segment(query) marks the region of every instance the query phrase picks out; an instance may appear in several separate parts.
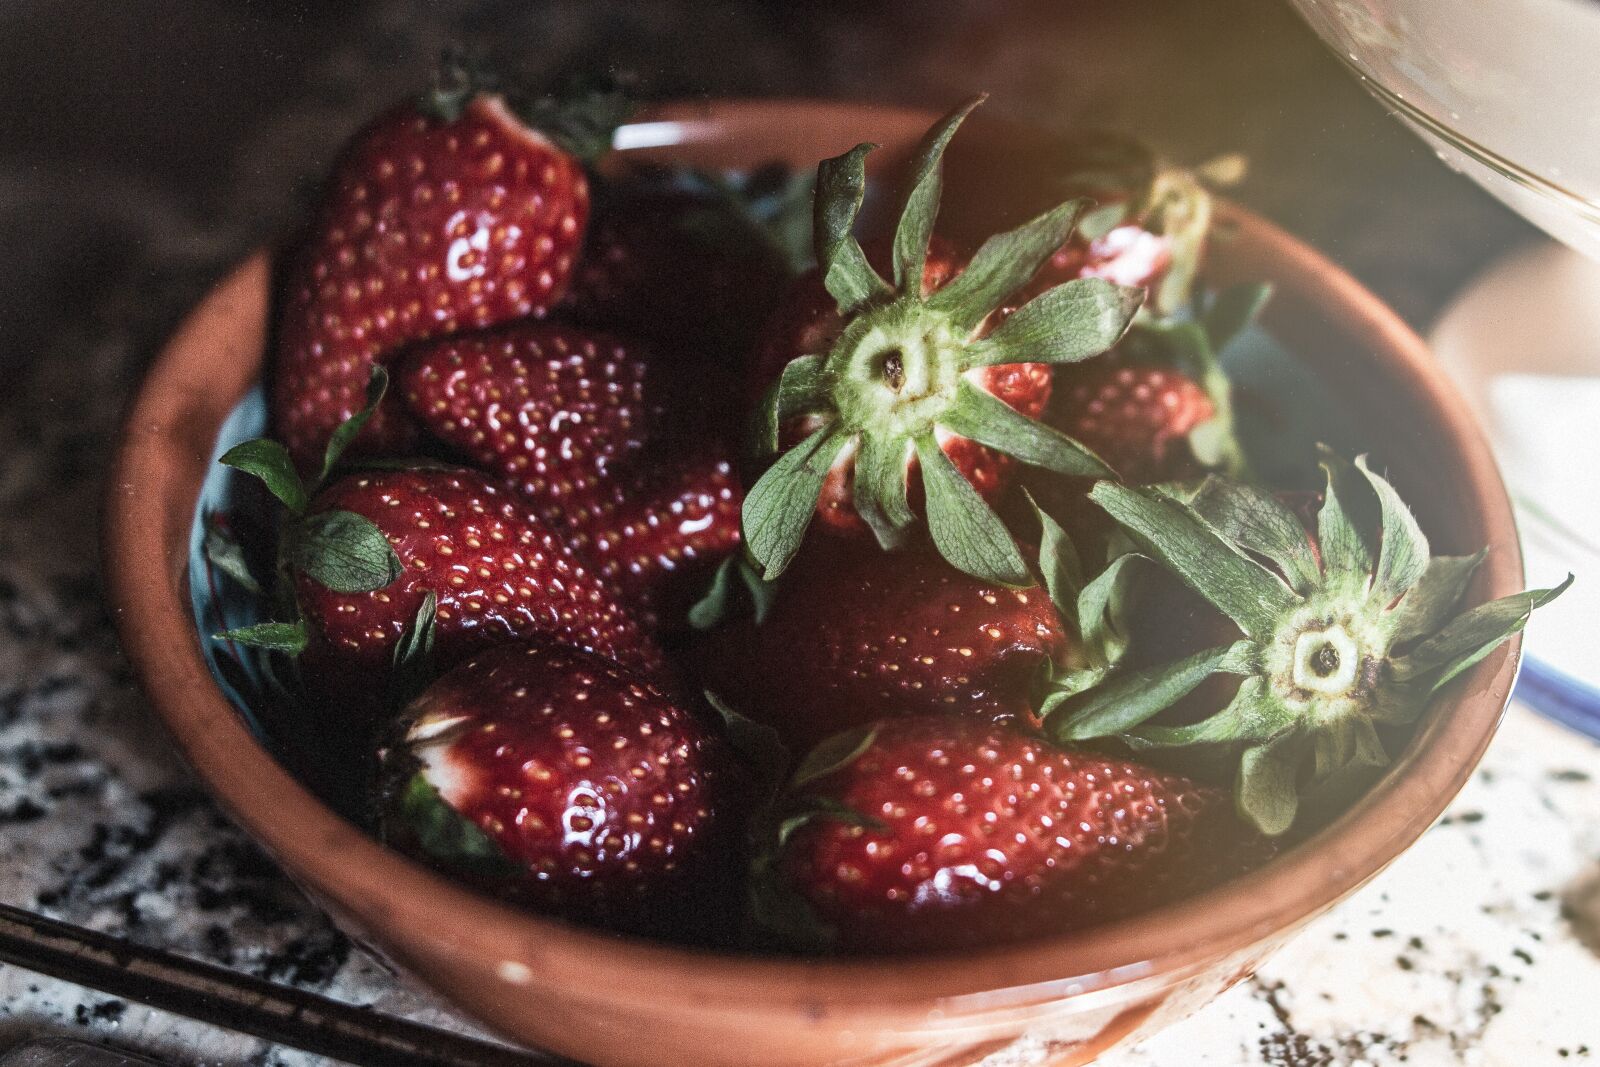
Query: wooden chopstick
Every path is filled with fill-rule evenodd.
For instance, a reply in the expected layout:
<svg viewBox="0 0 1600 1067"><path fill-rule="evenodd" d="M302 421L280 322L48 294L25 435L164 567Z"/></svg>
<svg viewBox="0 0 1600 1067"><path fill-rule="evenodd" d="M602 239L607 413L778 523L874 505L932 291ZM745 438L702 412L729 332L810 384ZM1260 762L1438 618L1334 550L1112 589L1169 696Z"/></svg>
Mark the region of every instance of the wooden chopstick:
<svg viewBox="0 0 1600 1067"><path fill-rule="evenodd" d="M460 1035L131 942L0 903L0 961L203 1022L318 1055L373 1067L583 1067L578 1062L542 1052L520 1050Z"/></svg>

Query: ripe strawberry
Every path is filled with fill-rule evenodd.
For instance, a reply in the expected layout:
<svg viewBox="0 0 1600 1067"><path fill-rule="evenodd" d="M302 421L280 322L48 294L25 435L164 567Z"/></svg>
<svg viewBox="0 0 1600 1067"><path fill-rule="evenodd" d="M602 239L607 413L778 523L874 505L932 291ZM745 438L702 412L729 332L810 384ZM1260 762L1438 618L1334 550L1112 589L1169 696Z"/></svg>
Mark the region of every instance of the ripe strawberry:
<svg viewBox="0 0 1600 1067"><path fill-rule="evenodd" d="M738 547L741 491L731 465L711 443L690 450L663 424L669 407L656 390L658 364L634 344L564 324L524 322L493 331L421 345L405 362L401 383L409 408L429 431L474 461L515 483L547 523L564 531L571 546L643 611L670 610L679 569L689 562L716 562Z"/></svg>
<svg viewBox="0 0 1600 1067"><path fill-rule="evenodd" d="M511 639L542 635L611 657L633 668L655 669L659 655L617 600L615 592L567 547L562 538L513 495L487 477L472 471L420 469L357 473L338 480L313 499L306 517L345 512L366 519L392 547L401 573L394 582L368 591L339 592L302 570L295 575L296 597L312 634L309 652L317 662L370 678L388 668L395 647L431 592L436 600L437 655L440 666L453 663L476 650Z"/></svg>
<svg viewBox="0 0 1600 1067"><path fill-rule="evenodd" d="M923 546L889 558L871 544L828 539L806 549L783 581L767 616L757 625L743 619L715 637L705 670L707 686L743 714L774 727L793 750L804 751L826 736L885 715L912 715L955 710L979 720L1034 724L1034 690L1044 670L1065 664L1075 644L1043 587L1013 588L964 575Z"/></svg>
<svg viewBox="0 0 1600 1067"><path fill-rule="evenodd" d="M1141 484L1180 479L1198 474L1202 470L1188 444L1188 435L1212 418L1216 409L1210 396L1194 379L1174 368L1106 358L1063 370L1058 377L1055 396L1047 422L1092 449L1126 480Z"/></svg>
<svg viewBox="0 0 1600 1067"><path fill-rule="evenodd" d="M385 837L405 850L523 903L576 918L631 925L670 918L707 866L719 821L727 766L723 748L695 718L644 679L604 657L547 642L499 645L458 666L426 689L404 715L402 740L385 753L386 777L394 783L382 820Z"/></svg>
<svg viewBox="0 0 1600 1067"><path fill-rule="evenodd" d="M272 416L301 471L312 469L335 426L358 411L371 368L410 342L546 312L564 293L589 214L587 182L580 161L544 134L525 125L499 96L448 91L397 106L356 136L334 168L315 221L289 270L275 371ZM415 427L394 399L371 419L357 444L362 451L402 452L415 443Z"/></svg>
<svg viewBox="0 0 1600 1067"><path fill-rule="evenodd" d="M836 306L831 315L802 289L775 324L760 358L770 365L791 354L757 409L756 444L773 462L745 498L743 524L749 550L770 580L783 571L798 549L813 513L820 511L830 524L851 526L858 516L886 549L904 545L917 518L908 482L919 471L928 530L939 550L955 567L982 578L1016 586L1030 582L1025 562L986 499L1002 487L1010 457L1064 474L1104 476L1109 469L1084 447L1033 420L1049 396L1048 364L1079 361L1108 349L1125 331L1143 295L1098 279L1079 279L1040 295L990 329L995 312L1069 235L1083 202L1066 203L1013 231L987 240L964 268L930 292L926 281L952 269L931 246L945 146L977 99L933 127L922 144L892 246L892 284L879 275L851 233L864 193L866 144L819 166L815 211L818 278ZM802 439L782 451L786 435Z"/></svg>
<svg viewBox="0 0 1600 1067"><path fill-rule="evenodd" d="M1239 821L1225 792L1130 762L1055 748L1036 737L957 714L887 720L830 743L797 771L783 841L757 869L768 880L766 900L799 902L786 913L813 924L808 931L790 918L783 933L802 939L819 933L824 944L848 951L950 950L1037 937L1139 912L1216 884L1267 859L1271 847ZM781 904L758 909L758 914L785 916Z"/></svg>

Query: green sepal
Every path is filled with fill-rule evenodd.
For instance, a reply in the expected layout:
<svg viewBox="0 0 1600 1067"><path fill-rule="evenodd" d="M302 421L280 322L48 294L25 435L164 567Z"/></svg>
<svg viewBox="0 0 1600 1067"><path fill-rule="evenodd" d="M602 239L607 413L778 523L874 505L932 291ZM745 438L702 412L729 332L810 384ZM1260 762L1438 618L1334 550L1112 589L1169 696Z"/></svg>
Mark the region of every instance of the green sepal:
<svg viewBox="0 0 1600 1067"><path fill-rule="evenodd" d="M867 301L891 293L890 287L873 269L852 232L866 192L865 157L877 145L862 143L840 156L819 163L814 204L813 226L816 255L826 289L835 300L841 313L848 314Z"/></svg>
<svg viewBox="0 0 1600 1067"><path fill-rule="evenodd" d="M801 759L789 782L789 791L795 791L847 767L867 751L876 740L878 730L874 725L861 727L839 733L821 741Z"/></svg>
<svg viewBox="0 0 1600 1067"><path fill-rule="evenodd" d="M278 442L270 439L261 438L244 442L229 449L218 462L259 478L273 495L294 515L303 514L309 502L309 494L286 448Z"/></svg>
<svg viewBox="0 0 1600 1067"><path fill-rule="evenodd" d="M739 599L736 589L742 587L750 604L754 620L758 626L764 621L776 597L776 585L763 579L757 569L743 553L739 552L725 558L717 567L705 594L690 607L686 618L692 628L703 631L714 628L733 615L735 602ZM738 588L734 583L735 577L740 582Z"/></svg>
<svg viewBox="0 0 1600 1067"><path fill-rule="evenodd" d="M1087 241L1094 241L1108 234L1122 224L1128 218L1129 208L1127 202L1116 202L1098 206L1085 212L1079 220L1076 228L1080 237Z"/></svg>
<svg viewBox="0 0 1600 1067"><path fill-rule="evenodd" d="M294 525L290 533L289 558L293 567L334 592L345 593L369 592L384 588L397 579L404 569L392 546L379 528L364 516L340 508L307 515Z"/></svg>
<svg viewBox="0 0 1600 1067"><path fill-rule="evenodd" d="M513 109L523 121L583 163L590 165L612 148L617 128L627 122L636 109L634 97L622 80L610 71L588 72L568 79L553 92L512 101Z"/></svg>
<svg viewBox="0 0 1600 1067"><path fill-rule="evenodd" d="M1123 615L1131 595L1131 588L1136 572L1133 568L1135 563L1148 560L1142 554L1126 553L1117 556L1081 590L1076 602L1075 614L1081 638L1087 650L1092 651L1103 666L1114 666L1126 651L1128 643L1127 629Z"/></svg>
<svg viewBox="0 0 1600 1067"><path fill-rule="evenodd" d="M219 571L231 579L248 593L259 596L263 594L263 587L252 571L246 558L243 546L226 530L218 523L215 512L207 512L203 519L204 530L202 548L206 560Z"/></svg>
<svg viewBox="0 0 1600 1067"><path fill-rule="evenodd" d="M1379 503L1380 529L1378 557L1372 587L1381 602L1388 603L1415 585L1427 568L1430 556L1429 544L1411 512L1388 481L1370 470L1364 457L1357 457L1356 466L1371 487Z"/></svg>
<svg viewBox="0 0 1600 1067"><path fill-rule="evenodd" d="M280 652L296 657L303 652L307 645L309 637L307 625L302 619L294 622L268 622L251 625L213 634L214 639L266 650Z"/></svg>
<svg viewBox="0 0 1600 1067"><path fill-rule="evenodd" d="M1488 552L1486 548L1470 556L1442 556L1431 559L1419 580L1390 612L1397 643L1433 635L1448 621Z"/></svg>
<svg viewBox="0 0 1600 1067"><path fill-rule="evenodd" d="M1376 527L1366 521L1372 510L1369 503L1371 491L1349 462L1326 448L1321 448L1320 464L1326 477L1324 501L1318 513L1318 538L1325 574L1360 578L1363 587L1369 583L1373 565L1372 550L1364 530Z"/></svg>
<svg viewBox="0 0 1600 1067"><path fill-rule="evenodd" d="M1168 316L1189 305L1209 232L1213 209L1211 196L1191 173L1175 168L1165 168L1157 172L1149 196L1149 211L1159 232L1168 238L1172 263L1150 297L1151 310L1155 315Z"/></svg>
<svg viewBox="0 0 1600 1067"><path fill-rule="evenodd" d="M993 333L965 347L966 368L1029 362L1056 363L1078 362L1107 351L1123 336L1145 296L1142 289L1115 285L1100 278L1076 279L1047 290L1011 314Z"/></svg>
<svg viewBox="0 0 1600 1067"><path fill-rule="evenodd" d="M1275 837L1286 833L1293 824L1299 806L1298 783L1298 767L1305 748L1305 739L1299 731L1293 730L1278 735L1270 741L1248 747L1242 753L1235 791L1236 805L1241 816L1266 836Z"/></svg>
<svg viewBox="0 0 1600 1067"><path fill-rule="evenodd" d="M1271 298L1273 288L1271 283L1241 283L1223 291L1214 298L1201 316L1200 322L1214 351L1220 353L1255 321Z"/></svg>
<svg viewBox="0 0 1600 1067"><path fill-rule="evenodd" d="M1239 625L1248 636L1265 639L1298 598L1282 580L1227 541L1188 506L1155 490L1131 488L1108 482L1098 482L1089 497L1115 519L1142 546L1195 591Z"/></svg>
<svg viewBox="0 0 1600 1067"><path fill-rule="evenodd" d="M403 631L393 650L389 683L389 706L397 710L406 706L430 684L437 675L438 665L434 657L436 634L437 597L432 590L426 592L416 615Z"/></svg>
<svg viewBox="0 0 1600 1067"><path fill-rule="evenodd" d="M743 535L752 557L762 569L762 578L773 581L785 570L800 546L817 505L821 489L834 459L846 443L835 425L823 427L781 456L761 477L746 495L741 514Z"/></svg>
<svg viewBox="0 0 1600 1067"><path fill-rule="evenodd" d="M1025 463L1062 474L1095 478L1115 477L1112 469L1085 445L1040 422L1023 415L1004 401L964 379L958 385L954 402L938 417L938 424L949 431L995 449Z"/></svg>
<svg viewBox="0 0 1600 1067"><path fill-rule="evenodd" d="M778 380L760 401L752 429L752 453L757 460L778 454L782 426L790 418L820 407L824 399L821 388L821 372L825 357L818 355L808 355L796 358L785 365Z"/></svg>
<svg viewBox="0 0 1600 1067"><path fill-rule="evenodd" d="M1059 742L1068 743L1116 736L1133 730L1177 702L1213 673L1245 673L1251 670L1250 658L1251 646L1247 641L1208 649L1177 661L1113 677L1095 688L1058 699L1048 696L1039 710L1048 734Z"/></svg>
<svg viewBox="0 0 1600 1067"><path fill-rule="evenodd" d="M1224 479L1207 478L1191 500L1192 509L1225 539L1270 561L1295 592L1304 596L1321 583L1322 574L1306 530L1297 516L1272 493L1259 487Z"/></svg>
<svg viewBox="0 0 1600 1067"><path fill-rule="evenodd" d="M873 532L880 546L887 551L903 547L915 517L908 500L907 472L913 449L910 440L900 437L869 433L862 435L856 456L853 501L856 511Z"/></svg>
<svg viewBox="0 0 1600 1067"><path fill-rule="evenodd" d="M419 771L409 779L399 799L397 817L403 825L404 833L424 855L448 868L491 877L506 877L520 874L519 868L485 832L450 806ZM393 838L395 834L392 827L386 836Z"/></svg>
<svg viewBox="0 0 1600 1067"><path fill-rule="evenodd" d="M1070 237L1074 223L1086 204L1086 200L1078 199L1064 203L1011 231L988 238L980 247L964 270L927 299L928 308L948 315L959 332L966 333L974 329L1010 296L1020 290L1038 273L1039 269Z"/></svg>
<svg viewBox="0 0 1600 1067"><path fill-rule="evenodd" d="M938 214L942 192L942 157L953 135L969 114L986 99L986 94L979 94L959 106L926 133L915 154L910 185L900 215L893 241L893 275L896 288L901 292L920 296L926 256Z"/></svg>
<svg viewBox="0 0 1600 1067"><path fill-rule="evenodd" d="M770 800L782 785L784 773L792 759L774 727L753 720L737 712L708 689L704 694L706 701L721 718L729 744L740 761L750 772L764 802Z"/></svg>
<svg viewBox="0 0 1600 1067"><path fill-rule="evenodd" d="M980 579L1014 587L1032 586L1034 580L1012 536L999 517L943 451L932 434L920 436L914 442L922 473L929 533L941 555L955 568Z"/></svg>
<svg viewBox="0 0 1600 1067"><path fill-rule="evenodd" d="M381 364L373 364L367 386L363 407L335 428L325 447L323 463L315 482L317 488L324 484L348 447L376 411L388 388L389 378L387 371Z"/></svg>
<svg viewBox="0 0 1600 1067"><path fill-rule="evenodd" d="M1570 573L1559 586L1516 593L1476 607L1456 617L1394 664L1395 675L1403 681L1427 678L1431 680L1431 689L1435 690L1481 660L1506 639L1522 630L1534 610L1552 601L1570 587L1574 579Z"/></svg>
<svg viewBox="0 0 1600 1067"><path fill-rule="evenodd" d="M1196 723L1173 726L1146 724L1124 738L1137 750L1152 748L1178 748L1201 744L1257 743L1267 741L1295 725L1296 715L1272 696L1266 679L1259 675L1251 675L1244 678L1232 699L1222 710Z"/></svg>
<svg viewBox="0 0 1600 1067"><path fill-rule="evenodd" d="M1078 600L1085 587L1084 568L1076 547L1061 524L1039 506L1030 493L1024 490L1024 495L1040 524L1039 553L1039 568L1047 592L1059 615L1064 619L1071 618L1076 609Z"/></svg>

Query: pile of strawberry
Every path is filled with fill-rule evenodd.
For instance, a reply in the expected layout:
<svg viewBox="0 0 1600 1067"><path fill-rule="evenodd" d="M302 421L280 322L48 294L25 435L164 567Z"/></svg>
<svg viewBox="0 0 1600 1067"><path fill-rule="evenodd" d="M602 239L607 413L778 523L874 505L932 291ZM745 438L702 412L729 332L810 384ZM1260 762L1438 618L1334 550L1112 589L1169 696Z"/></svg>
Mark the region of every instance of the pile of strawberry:
<svg viewBox="0 0 1600 1067"><path fill-rule="evenodd" d="M734 912L741 943L851 951L944 948L1047 934L1152 907L1246 871L1368 783L1438 688L1521 626L1547 590L1456 611L1481 555L1436 558L1391 485L1363 462L1324 455L1321 492L1295 496L1252 484L1216 352L1256 314L1264 288L1195 295L1211 201L1191 174L1166 168L1138 188L1067 176L1081 196L969 251L936 235L944 151L976 99L934 126L912 160L896 229L863 247L853 233L867 190L865 144L819 165L812 220L816 267L786 282L782 263L719 196L639 177L600 181L586 164L610 139L593 109L539 103L535 129L503 97L452 84L380 117L348 146L284 275L270 391L276 437L239 444L222 461L259 477L281 504L271 621L217 636L292 661L308 715L342 735L367 738L379 769L376 825L388 842L503 897L583 922L701 938Z"/></svg>

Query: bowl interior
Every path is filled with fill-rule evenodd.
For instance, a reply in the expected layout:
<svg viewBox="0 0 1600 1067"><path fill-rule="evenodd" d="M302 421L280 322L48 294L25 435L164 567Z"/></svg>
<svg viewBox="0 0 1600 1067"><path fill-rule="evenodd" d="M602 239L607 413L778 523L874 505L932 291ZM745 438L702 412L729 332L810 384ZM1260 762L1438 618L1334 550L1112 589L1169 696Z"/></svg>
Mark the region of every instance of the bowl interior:
<svg viewBox="0 0 1600 1067"><path fill-rule="evenodd" d="M157 362L130 417L108 506L108 563L125 646L147 690L193 764L231 811L301 882L397 955L418 960L434 950L509 962L540 974L577 976L620 997L699 1010L710 1000L722 1006L790 1003L802 988L809 1002L853 1006L951 998L1043 983L1072 993L1199 965L1293 927L1359 886L1424 831L1469 775L1497 725L1515 673L1517 641L1493 654L1439 699L1392 770L1356 807L1297 849L1239 882L1124 923L948 960L795 962L717 956L597 935L511 909L455 886L369 840L307 793L266 750L293 766L292 740L263 708L243 699L246 685L195 635L247 617L250 604L217 592L195 553L206 510L238 503L238 487L213 463L221 448L260 429L264 413L252 383L259 377L268 320L267 269L258 258L211 296ZM1521 583L1520 559L1503 487L1471 418L1413 334L1356 282L1268 223L1230 207L1211 267L1218 280L1270 278L1280 289L1265 326L1227 354L1246 379L1287 407L1281 418L1346 448L1359 443L1391 474L1441 552L1494 546L1473 597L1508 594ZM880 177L900 161L932 117L916 111L806 102L751 102L665 107L626 134L634 157L742 169L773 161L806 167L867 137L888 145L872 162ZM952 229L1020 219L1051 202L1049 140L993 121L975 122L958 147L947 196Z"/></svg>

